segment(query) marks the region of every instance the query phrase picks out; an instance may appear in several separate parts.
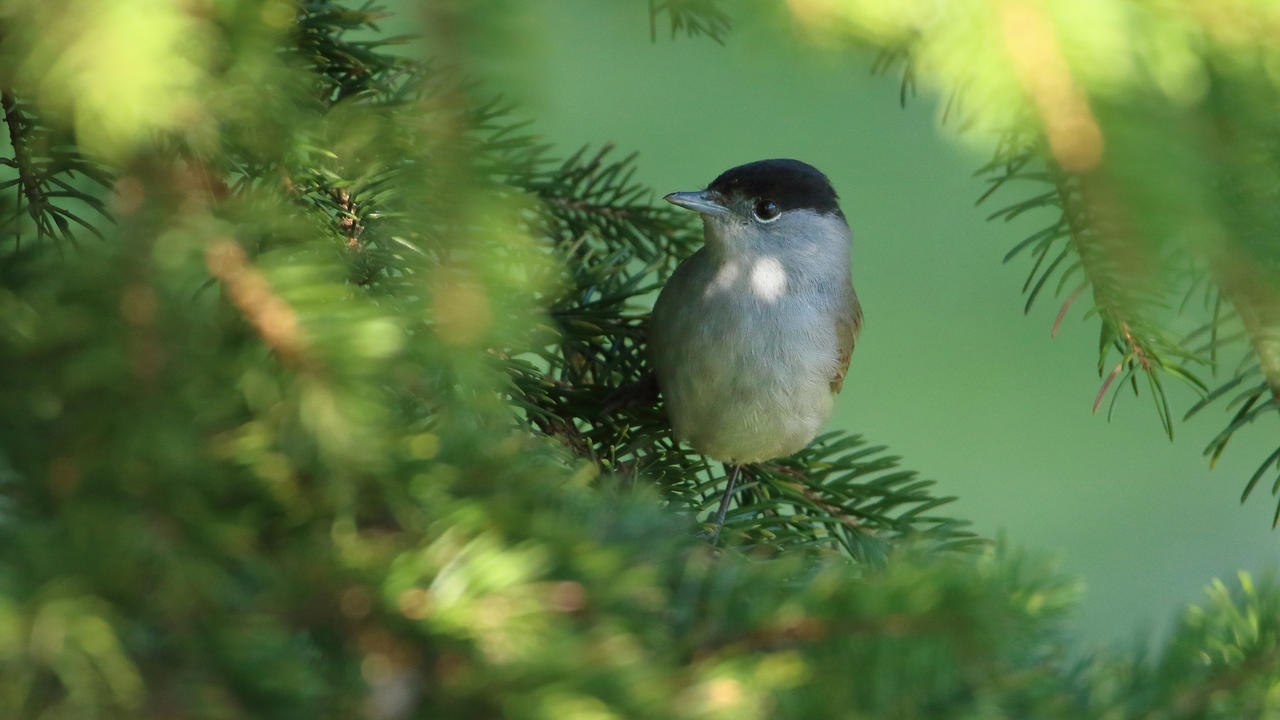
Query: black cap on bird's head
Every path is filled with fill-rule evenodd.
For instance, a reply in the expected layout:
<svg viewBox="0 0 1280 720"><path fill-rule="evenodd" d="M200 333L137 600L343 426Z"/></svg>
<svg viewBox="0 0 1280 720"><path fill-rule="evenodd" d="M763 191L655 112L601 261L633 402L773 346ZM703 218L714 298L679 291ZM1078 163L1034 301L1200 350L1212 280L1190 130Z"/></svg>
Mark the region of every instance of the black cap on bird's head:
<svg viewBox="0 0 1280 720"><path fill-rule="evenodd" d="M809 209L819 213L839 212L837 195L828 178L821 172L812 166L794 159L771 159L753 162L733 168L724 172L709 185L708 189L727 197L738 195L745 198L771 200L783 210L798 209Z"/></svg>
<svg viewBox="0 0 1280 720"><path fill-rule="evenodd" d="M702 191L673 193L664 198L670 202L706 215L728 214L734 206L752 207L757 219L766 222L788 210L808 210L821 214L835 214L843 217L838 205L838 197L828 178L813 166L795 159L768 159L737 166L724 172Z"/></svg>

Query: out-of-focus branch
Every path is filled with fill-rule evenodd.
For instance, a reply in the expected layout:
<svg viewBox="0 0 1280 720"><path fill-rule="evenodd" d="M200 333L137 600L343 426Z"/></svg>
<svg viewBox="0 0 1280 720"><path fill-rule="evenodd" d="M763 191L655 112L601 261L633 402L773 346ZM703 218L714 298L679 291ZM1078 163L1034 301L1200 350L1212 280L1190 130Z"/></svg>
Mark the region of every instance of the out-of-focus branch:
<svg viewBox="0 0 1280 720"><path fill-rule="evenodd" d="M296 315L288 303L275 294L266 278L255 268L250 265L243 249L235 241L227 239L215 242L206 253L206 264L210 272L226 289L231 300L258 332L266 343L292 364L303 366L307 365L309 343L299 327Z"/></svg>
<svg viewBox="0 0 1280 720"><path fill-rule="evenodd" d="M1103 151L1103 136L1085 95L1076 82L1056 39L1052 21L1034 4L1018 0L1008 0L1000 8L1004 42L1020 83L1031 99L1042 122L1051 151L1058 162L1069 171L1083 172L1095 168L1101 160Z"/></svg>
<svg viewBox="0 0 1280 720"><path fill-rule="evenodd" d="M1257 265L1224 258L1214 264L1217 284L1228 298L1238 313L1272 395L1280 400L1280 295L1277 294L1273 280Z"/></svg>

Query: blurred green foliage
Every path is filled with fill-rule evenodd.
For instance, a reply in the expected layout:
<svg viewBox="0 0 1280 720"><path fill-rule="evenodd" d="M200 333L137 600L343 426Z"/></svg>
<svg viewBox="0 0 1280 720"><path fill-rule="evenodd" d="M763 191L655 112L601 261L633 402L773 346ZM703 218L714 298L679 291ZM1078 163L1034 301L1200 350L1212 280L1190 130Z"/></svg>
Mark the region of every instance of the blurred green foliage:
<svg viewBox="0 0 1280 720"><path fill-rule="evenodd" d="M0 257L0 712L5 717L868 717L1263 717L1275 713L1271 689L1280 671L1280 591L1268 584L1212 588L1207 605L1186 617L1157 661L1113 655L1070 666L1057 628L1077 589L1035 559L975 539L962 523L934 513L948 500L863 437L833 432L796 456L753 469L726 526L725 547L710 547L698 531L724 475L673 443L653 402L611 403L644 378L644 298L698 241L698 231L632 180L636 161L607 149L558 152L523 132L517 111L481 96L467 74L505 34L504 3L424 2L414 39L384 34L380 8L336 2L8 1L0 3L0 82L7 134ZM649 3L651 25L679 32L728 33L726 11L714 2ZM1064 188L1083 174L1030 126L1017 130ZM855 23L891 21L856 4L795 3L801 14L841 9ZM1113 332L1142 332L1127 301L1100 311ZM1139 364L1162 346L1136 339L1121 351ZM1005 84L1002 123L1028 110ZM1070 234L1081 257L1106 233ZM1077 222L1074 196L1057 191L1064 222ZM877 39L926 73L897 36ZM1259 190L1231 196L1261 214Z"/></svg>

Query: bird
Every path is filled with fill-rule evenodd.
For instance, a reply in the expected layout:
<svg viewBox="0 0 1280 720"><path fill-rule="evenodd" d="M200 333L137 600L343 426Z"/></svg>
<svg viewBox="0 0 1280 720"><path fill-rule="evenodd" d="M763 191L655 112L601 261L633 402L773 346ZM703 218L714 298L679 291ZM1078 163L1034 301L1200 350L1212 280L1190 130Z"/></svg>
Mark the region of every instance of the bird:
<svg viewBox="0 0 1280 720"><path fill-rule="evenodd" d="M829 178L813 166L795 159L765 159L727 169L701 191L668 193L663 199L702 216L704 245L679 264L662 288L651 313L649 336L650 361L676 439L732 470L716 516L712 543L717 542L742 466L787 456L809 445L832 412L835 395L841 391L862 323L862 310L851 280L852 234Z"/></svg>

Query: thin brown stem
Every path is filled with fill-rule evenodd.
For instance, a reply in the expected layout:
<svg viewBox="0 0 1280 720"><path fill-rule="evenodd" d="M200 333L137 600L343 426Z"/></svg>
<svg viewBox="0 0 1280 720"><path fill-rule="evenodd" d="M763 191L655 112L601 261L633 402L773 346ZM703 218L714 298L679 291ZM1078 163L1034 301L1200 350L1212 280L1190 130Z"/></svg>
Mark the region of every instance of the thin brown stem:
<svg viewBox="0 0 1280 720"><path fill-rule="evenodd" d="M1134 355L1145 371L1150 371L1152 368L1152 364L1146 353L1133 335L1127 323L1121 323L1121 327L1122 333L1132 350Z"/></svg>

